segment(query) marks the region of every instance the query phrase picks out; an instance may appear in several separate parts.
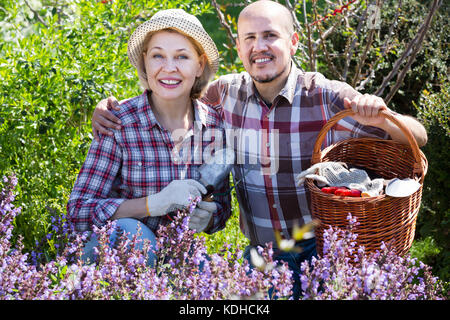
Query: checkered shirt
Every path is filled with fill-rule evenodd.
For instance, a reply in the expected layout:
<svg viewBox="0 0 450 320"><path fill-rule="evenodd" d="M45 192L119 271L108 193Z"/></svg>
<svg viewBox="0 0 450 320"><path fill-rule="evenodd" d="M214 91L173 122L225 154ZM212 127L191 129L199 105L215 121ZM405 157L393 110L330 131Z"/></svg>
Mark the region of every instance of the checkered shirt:
<svg viewBox="0 0 450 320"><path fill-rule="evenodd" d="M198 168L204 160L204 156L210 155L217 148L223 148L224 144L222 123L219 113L198 101L194 101L195 121L179 148L175 149L171 134L160 125L156 119L148 100L146 91L141 95L122 102L119 109L115 114L122 122L122 130L114 130L114 136L102 135L99 143L94 139L75 183L67 205L68 216L78 231L90 230L93 224L99 227L104 225L126 199L139 198L159 192L172 181L178 179L199 179ZM228 179L218 191L215 199L218 209L214 214L213 225L207 232L212 233L223 228L231 213L231 198L229 194L223 195L229 187ZM160 223L167 224L169 219L165 216L160 217L148 217L141 219L154 233Z"/></svg>
<svg viewBox="0 0 450 320"><path fill-rule="evenodd" d="M224 75L211 84L202 101L221 112L227 136L227 144L237 152L237 162L232 171L234 182L241 180L235 188L239 204L241 229L253 245L262 245L271 241L276 248L274 230L279 230L284 237L290 238L294 222L300 225L311 221L310 204L310 196L303 186L296 186L295 179L296 175L310 167L313 148L320 129L331 117L344 108L343 97L351 98L359 93L345 83L329 80L319 73L304 73L293 65L285 86L269 108L259 96L248 73ZM388 138L387 134L378 128L361 125L350 118L344 118L326 136L323 148L340 140L352 137L371 137Z"/></svg>

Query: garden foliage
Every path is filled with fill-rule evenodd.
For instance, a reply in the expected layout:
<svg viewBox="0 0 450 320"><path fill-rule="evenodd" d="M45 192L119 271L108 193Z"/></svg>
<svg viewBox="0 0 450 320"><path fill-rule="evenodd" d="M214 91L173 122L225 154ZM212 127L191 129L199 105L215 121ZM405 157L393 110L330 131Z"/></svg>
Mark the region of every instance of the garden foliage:
<svg viewBox="0 0 450 320"><path fill-rule="evenodd" d="M207 255L204 238L194 237L194 232L188 228L190 211L197 205L195 200L189 209L179 213L172 223L159 229L157 235L157 248L151 248L148 242L143 243L142 249L137 249L140 241L135 235L130 239L123 235L114 243L110 243L110 236L114 229L114 222L110 222L103 228L94 228L99 244L96 248L96 260L86 264L81 259L83 245L88 239L88 233L77 233L63 220L54 219L50 236L61 240L61 246L57 246L57 254L55 259L49 262L43 259L39 251L35 251L30 255L22 253L23 246L19 238L15 247L11 243L12 221L20 212L19 208L14 207L14 188L18 180L13 176L3 178L5 186L0 195L0 259L0 299L201 299L255 298L264 299L289 297L292 291L291 272L285 263L277 263L272 260L272 251L270 246L260 250L261 257L265 259L267 267L262 269L250 269L248 262L239 263L242 250L230 252L225 247L222 253ZM158 260L155 268L146 267L148 249L155 250ZM271 295L269 295L269 288L273 288Z"/></svg>
<svg viewBox="0 0 450 320"><path fill-rule="evenodd" d="M115 222L110 222L103 228L94 228L99 244L96 248L96 260L89 263L83 263L81 259L83 244L88 239L88 233L76 233L62 220L55 220L52 229L58 238L70 240L58 248L58 254L53 261L39 263L36 252L31 256L22 253L21 238L14 247L10 242L13 226L12 221L20 212L20 208L14 207L14 188L18 180L13 176L3 178L4 187L0 194L0 299L197 299L272 299L289 298L292 293L292 273L285 262L281 263L272 260L273 252L270 244L263 248L259 247L253 262L255 268L250 268L248 261L239 262L243 250L230 252L226 246L222 253L207 254L203 238L194 236L194 232L188 228L190 211L195 207L196 201L192 202L191 207L182 212L168 226L160 226L157 235L157 248L153 248L158 258L155 268L146 266L149 243L145 242L140 250L136 235L129 239L123 234L114 244L109 241ZM304 273L301 278L305 299L443 299L442 289L430 272L429 267L421 263L417 267L414 260L396 256L383 248L381 252L367 258L364 254L364 248L355 248L354 233L330 229L325 235L323 257L312 261L312 270L306 261L302 266ZM350 225L357 223L350 217ZM352 265L352 259L357 263Z"/></svg>
<svg viewBox="0 0 450 320"><path fill-rule="evenodd" d="M94 106L102 98L111 94L123 98L138 95L141 90L133 67L129 64L126 51L129 34L137 26L159 10L169 7L181 7L196 14L208 12L209 5L196 1L172 1L168 2L154 1L118 1L69 0L52 3L47 1L28 1L35 9L34 13L25 5L24 1L2 2L4 10L0 10L2 24L0 52L0 171L4 174L14 172L20 183L18 199L22 204L23 213L15 222L18 230L24 237L25 249L30 250L36 241L45 235L50 223L49 209L64 212L69 195L92 139L90 120Z"/></svg>
<svg viewBox="0 0 450 320"><path fill-rule="evenodd" d="M403 0L404 1L386 0L381 2L380 19L379 26L373 35L371 47L368 51L366 61L361 67L361 73L367 81L361 91L367 93L375 93L387 75L392 70L397 59L404 53L408 43L416 35L428 12L431 1ZM449 17L449 4L444 1L432 20L431 25L422 44L422 48L418 53L399 89L390 102L388 106L401 113L415 115L416 111L412 105L412 101L417 101L422 90L426 88L427 84L437 85L440 76L447 73L449 62L446 46L449 41L449 34L450 28L447 22ZM346 23L342 22L337 25L333 36L328 37L326 41L328 53L338 73L342 75L348 52L345 48L351 42L358 27L358 17L363 11L355 13L356 17L350 16ZM368 26L364 24L355 45L355 49L351 58L346 81L352 83L356 67L361 59L361 52L363 52L368 41L367 37L371 30ZM337 76L330 67L323 52L318 52L319 65L318 70L331 78L336 78ZM392 78L381 96L385 97L398 80L397 76ZM325 30L335 24L337 19L328 19L321 27ZM362 1L367 4L374 3L373 1ZM404 61L400 67L404 67ZM350 10L355 10L353 6Z"/></svg>
<svg viewBox="0 0 450 320"><path fill-rule="evenodd" d="M436 273L442 279L450 279L450 246L449 242L450 216L450 205L448 197L448 189L450 178L450 167L449 163L450 153L450 83L447 78L441 77L440 82L440 90L434 93L427 90L423 90L418 104L413 104L417 107L418 118L422 121L428 132L429 142L423 149L428 159L428 172L424 182L423 203L421 213L418 217L417 229L420 237L416 244L415 255L428 264L435 266Z"/></svg>
<svg viewBox="0 0 450 320"><path fill-rule="evenodd" d="M231 41L227 38L209 1L191 0L158 1L154 0L130 1L66 0L60 1L42 0L14 1L0 0L0 113L0 175L15 174L18 180L16 201L22 206L21 214L9 222L14 228L8 229L7 242L16 249L9 253L16 261L29 259L56 270L59 278L69 273L68 263L57 266L56 257L61 256L65 243L76 240L70 238L64 216L65 208L69 195L92 139L90 121L94 105L109 94L121 99L138 95L140 91L135 71L129 63L126 52L127 39L134 28L160 9L183 8L199 17L218 45L222 59L219 74L243 70ZM450 280L449 271L448 225L449 219L448 194L448 109L448 57L445 45L449 43L448 5L445 1L434 20L428 36L402 86L392 101L394 107L418 116L426 125L430 139L424 151L430 163L423 194L423 208L419 214L418 229L418 241L414 242L412 253L434 267L432 271L446 281ZM392 47L382 58L376 50L369 55L367 62L377 61L375 77L366 86L367 93L375 89L412 36L426 11L429 1L408 0L403 2ZM230 259L243 260L233 253L248 242L239 230L238 207L234 196L233 201L234 213L225 230L204 239L209 254L217 253L228 244ZM356 26L340 24L327 42L337 65L344 56L341 50ZM395 13L397 1L386 0L382 12L383 23L376 41L380 44ZM234 27L242 1L217 1L224 8L228 7L232 9L227 17ZM42 274L45 270L17 264L17 270L23 270L23 276ZM318 70L333 78L324 61L323 52L319 50ZM303 17L303 9L300 5L296 10L299 20ZM54 287L56 280L48 284L44 278L39 279L46 285ZM357 45L364 46L364 34ZM55 233L53 225L64 228ZM311 9L311 1L307 1L307 8ZM415 100L418 109L411 108ZM334 23L333 17L325 23ZM308 11L310 22L313 13Z"/></svg>
<svg viewBox="0 0 450 320"><path fill-rule="evenodd" d="M301 281L305 299L330 300L342 299L365 300L411 300L434 299L440 298L439 294L436 294L436 278L432 276L430 267L408 256L404 257L397 256L390 248L388 244L382 243L380 250L370 254L365 253L364 247L356 245L357 234L352 233L352 228L357 225L358 221L349 214L348 218L349 224L348 230L343 230L330 228L324 232L324 244L322 258L318 259L313 258L311 262L305 261L302 265Z"/></svg>

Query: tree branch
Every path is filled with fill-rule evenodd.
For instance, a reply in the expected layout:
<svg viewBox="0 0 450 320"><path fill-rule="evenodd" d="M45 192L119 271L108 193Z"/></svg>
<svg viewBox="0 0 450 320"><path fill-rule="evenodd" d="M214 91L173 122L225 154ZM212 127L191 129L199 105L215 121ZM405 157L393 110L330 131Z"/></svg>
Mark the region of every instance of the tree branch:
<svg viewBox="0 0 450 320"><path fill-rule="evenodd" d="M404 79L412 64L415 60L417 53L421 50L424 38L431 24L432 19L434 15L440 6L442 1L443 0L434 0L432 4L429 12L421 29L419 30L418 37L415 47L407 62L405 66L401 72L398 76L395 85L391 89L389 93L384 100L385 100L385 103L390 103L389 102L398 90L402 83Z"/></svg>
<svg viewBox="0 0 450 320"><path fill-rule="evenodd" d="M24 0L24 1L28 8L32 11L34 15L40 23L42 23L45 27L49 27L48 26L45 22L40 16L37 11L33 9L30 5L27 0Z"/></svg>
<svg viewBox="0 0 450 320"><path fill-rule="evenodd" d="M324 32L322 33L322 37L318 39L314 42L316 46L319 46L321 42L327 39L332 33L335 29L341 22L341 20L339 20Z"/></svg>
<svg viewBox="0 0 450 320"><path fill-rule="evenodd" d="M375 31L375 29L371 29L369 33L368 38L366 45L357 65L355 73L353 78L352 85L354 88L357 84L358 78L359 78L362 67L365 62L367 55L368 52L372 44Z"/></svg>
<svg viewBox="0 0 450 320"><path fill-rule="evenodd" d="M408 61L401 73L397 78L396 84L391 90L385 100L389 101L398 89L400 86L407 72L414 61L416 55L421 48L422 43L426 33L428 30L431 23L432 18L441 4L443 0L434 0L431 5L430 10L424 22L420 28L416 36L408 43L407 47L400 58L398 58L394 64L393 68L389 74L384 78L382 83L375 93L375 95L381 96L383 93L389 82L399 71L400 67L408 56L410 56Z"/></svg>
<svg viewBox="0 0 450 320"><path fill-rule="evenodd" d="M303 5L304 17L305 25L307 28L308 43L309 57L310 71L314 71L316 70L315 65L315 52L313 47L311 31L310 25L308 24L306 8L306 2L307 1L303 0Z"/></svg>
<svg viewBox="0 0 450 320"><path fill-rule="evenodd" d="M365 21L366 21L367 11L367 7L364 12L360 17L357 28L355 32L353 40L350 46L346 51L347 51L347 57L342 77L345 81L346 80L348 71L355 47L360 33Z"/></svg>
<svg viewBox="0 0 450 320"><path fill-rule="evenodd" d="M322 46L325 55L325 59L327 63L328 67L336 77L340 80L342 80L341 76L337 70L330 56L326 47L324 34L322 33L321 28L321 24L319 24L317 28L317 30L319 34L319 42ZM313 1L313 8L314 16L317 17L317 12L316 1ZM340 18L337 23L332 26L333 27L327 30L328 32L330 29L334 29L336 25L340 23Z"/></svg>
<svg viewBox="0 0 450 320"><path fill-rule="evenodd" d="M291 4L289 0L286 0L286 6L290 12L292 16L294 23L294 25L298 32L303 34L301 25L296 15L296 8L298 5L298 0L294 1L294 5Z"/></svg>
<svg viewBox="0 0 450 320"><path fill-rule="evenodd" d="M402 0L399 0L395 16L394 15L394 20L389 29L388 33L387 33L385 41L382 46L383 50L381 54L381 56L384 56L385 52L386 53L388 45L388 41L393 33L394 27L396 26L400 12L400 9L402 5Z"/></svg>
<svg viewBox="0 0 450 320"><path fill-rule="evenodd" d="M305 36L302 30L301 24L297 18L296 13L296 8L298 4L298 0L295 0L293 5L291 4L289 0L286 0L286 6L291 13L292 19L293 17L294 26L296 30L297 33L299 33L301 38L305 38ZM303 57L304 57L308 56L305 50L305 46L300 40L298 44L298 49L300 50ZM300 63L297 60L295 56L293 56L292 59L297 67L301 69Z"/></svg>
<svg viewBox="0 0 450 320"><path fill-rule="evenodd" d="M379 62L385 55L388 50L390 50L390 44L389 40L391 39L391 36L397 23L399 14L400 14L400 9L402 5L402 0L399 0L398 3L397 9L394 17L393 22L390 26L387 34L386 35L383 45L381 46L382 50L377 58L373 64L373 67L371 68L369 76L360 83L356 89L357 91L363 90L365 86L369 81L375 77L375 68L379 63Z"/></svg>
<svg viewBox="0 0 450 320"><path fill-rule="evenodd" d="M221 25L223 26L226 31L228 35L234 46L236 46L236 37L233 33L231 26L225 21L225 18L221 10L220 11L220 7L215 0L211 0L211 2L215 9Z"/></svg>
<svg viewBox="0 0 450 320"><path fill-rule="evenodd" d="M369 34L367 42L364 50L359 60L355 73L352 83L354 87L356 86L363 66L367 57L368 52L372 45L374 36L375 34L375 28L371 28ZM384 0L377 0L376 3L377 8L381 8L383 1ZM372 3L369 5L373 5Z"/></svg>

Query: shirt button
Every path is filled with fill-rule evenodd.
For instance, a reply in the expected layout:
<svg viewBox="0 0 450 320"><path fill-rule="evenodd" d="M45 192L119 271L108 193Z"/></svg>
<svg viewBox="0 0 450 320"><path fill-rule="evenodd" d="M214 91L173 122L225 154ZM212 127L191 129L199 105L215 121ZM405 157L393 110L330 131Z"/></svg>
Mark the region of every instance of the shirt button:
<svg viewBox="0 0 450 320"><path fill-rule="evenodd" d="M277 208L277 205L275 204L274 203L272 207L274 208Z"/></svg>
<svg viewBox="0 0 450 320"><path fill-rule="evenodd" d="M266 143L266 147L270 147L270 143L268 143L270 142Z"/></svg>
<svg viewBox="0 0 450 320"><path fill-rule="evenodd" d="M138 162L138 166L142 166L142 162Z"/></svg>

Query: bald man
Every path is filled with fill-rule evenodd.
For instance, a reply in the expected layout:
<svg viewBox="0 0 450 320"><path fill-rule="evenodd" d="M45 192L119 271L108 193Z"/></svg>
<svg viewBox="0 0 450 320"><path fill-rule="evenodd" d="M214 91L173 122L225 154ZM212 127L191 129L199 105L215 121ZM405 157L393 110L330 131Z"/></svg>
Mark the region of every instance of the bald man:
<svg viewBox="0 0 450 320"><path fill-rule="evenodd" d="M352 108L357 114L352 118L345 118L327 134L325 145L330 145L347 138L372 137L397 140L403 143L408 142L398 128L377 114L382 109L388 109L383 100L375 95L362 95L346 83L327 79L318 72L301 72L292 62L292 56L296 53L299 39L294 30L291 14L283 5L272 1L256 1L243 9L239 15L238 24L237 50L246 72L225 75L212 82L202 100L221 112L227 135L227 144L236 151L237 161L232 172L236 187L236 193L240 211L240 228L251 242L244 254L248 258L251 247L273 242L275 259L287 262L294 274L294 299L301 295L300 264L316 255L314 238L296 243L301 250L286 252L279 250L275 236L277 230L284 238L291 238L293 224L302 225L311 221L310 196L303 186L297 187L295 183L295 175L310 167L314 143L321 128L335 114L346 108ZM111 97L98 103L93 118L94 135L109 133L107 128L118 126L113 116L107 108L117 108L117 100ZM423 126L413 118L393 113L407 124L420 146L426 143L427 135Z"/></svg>

